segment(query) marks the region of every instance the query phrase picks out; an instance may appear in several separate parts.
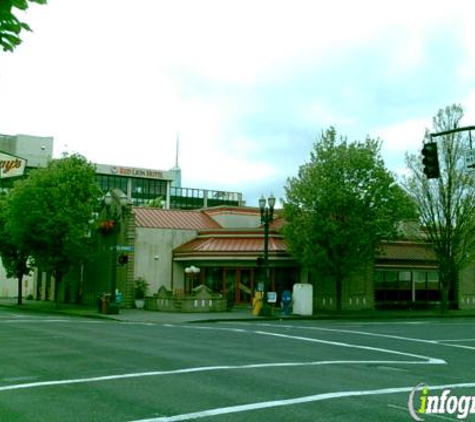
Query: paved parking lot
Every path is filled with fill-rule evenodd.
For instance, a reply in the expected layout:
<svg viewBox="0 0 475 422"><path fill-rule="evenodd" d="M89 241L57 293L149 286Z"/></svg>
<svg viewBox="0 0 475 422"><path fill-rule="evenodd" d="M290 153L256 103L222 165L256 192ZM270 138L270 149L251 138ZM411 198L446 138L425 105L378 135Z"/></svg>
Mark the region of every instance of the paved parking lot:
<svg viewBox="0 0 475 422"><path fill-rule="evenodd" d="M178 421L189 420L212 421L370 421L375 420L412 421L408 404L411 394L415 417L421 420L457 420L464 409L446 394L447 408L437 414L417 413L422 397L440 394L449 388L451 395L475 396L475 336L472 319L361 321L264 321L260 320L186 324L182 323L134 322L99 320L53 315L33 315L0 308L0 330L2 341L0 349L0 421ZM414 388L421 384L428 386L426 392Z"/></svg>

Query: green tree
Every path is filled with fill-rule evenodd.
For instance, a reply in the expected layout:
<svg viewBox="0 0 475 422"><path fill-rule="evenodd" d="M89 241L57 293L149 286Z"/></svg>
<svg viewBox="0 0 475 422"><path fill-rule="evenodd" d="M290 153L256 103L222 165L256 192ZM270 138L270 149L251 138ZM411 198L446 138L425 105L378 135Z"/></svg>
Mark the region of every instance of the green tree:
<svg viewBox="0 0 475 422"><path fill-rule="evenodd" d="M464 151L471 148L468 132L457 132L433 138L437 143L440 171L441 176L437 179L427 179L423 172L422 156L406 155L406 163L410 172L403 180L403 186L416 204L422 227L421 237L431 242L439 263L439 270L442 289L442 312L448 307L448 293L451 288L457 293L459 272L475 255L475 181L473 173L465 170L464 165ZM437 115L433 119L433 134L450 130L457 128L464 114L462 106L454 104L438 111ZM423 142L429 142L431 139L429 130L426 131Z"/></svg>
<svg viewBox="0 0 475 422"><path fill-rule="evenodd" d="M410 201L385 166L380 154L381 141L368 138L364 141L348 142L346 137L338 137L335 129L332 127L322 133L321 137L315 143L310 155L310 161L300 167L297 177L289 178L286 187L286 200L284 204L284 216L288 223L284 228L284 234L291 253L302 265L318 277L332 280L335 284L336 308L340 311L342 304L342 285L347 278L356 271L372 263L381 240L396 236L398 223L404 218L413 217L414 209Z"/></svg>
<svg viewBox="0 0 475 422"><path fill-rule="evenodd" d="M12 240L23 247L33 259L35 265L45 271L51 272L55 279L55 301L59 301L59 287L64 276L73 266L83 262L88 253L87 238L93 214L96 209L101 192L95 180L95 167L79 154L51 161L47 167L33 171L28 178L16 184L10 198L7 229L12 236Z"/></svg>
<svg viewBox="0 0 475 422"><path fill-rule="evenodd" d="M17 304L22 306L23 291L22 293L23 279L24 275L28 275L30 272L28 253L18 244L13 241L11 236L7 229L7 209L8 205L7 196L2 194L0 197L0 256L8 278L17 278L18 282L18 291Z"/></svg>
<svg viewBox="0 0 475 422"><path fill-rule="evenodd" d="M26 23L19 20L14 13L15 8L22 11L26 11L29 7L29 3L46 4L48 0L0 0L0 45L4 51L8 51L12 52L22 41L20 37L22 31L31 31L30 26Z"/></svg>

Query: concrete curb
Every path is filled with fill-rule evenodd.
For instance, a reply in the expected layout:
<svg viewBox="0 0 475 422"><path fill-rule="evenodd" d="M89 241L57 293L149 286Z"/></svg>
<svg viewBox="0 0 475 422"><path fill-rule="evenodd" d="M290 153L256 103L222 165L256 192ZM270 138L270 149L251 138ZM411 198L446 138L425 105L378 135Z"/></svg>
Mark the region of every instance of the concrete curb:
<svg viewBox="0 0 475 422"><path fill-rule="evenodd" d="M129 309L124 309L118 314L102 314L92 309L73 305L63 305L69 308L56 309L52 306L47 306L42 302L29 304L27 300L21 307L11 300L6 299L0 300L0 307L18 310L25 312L62 315L72 317L79 317L133 323L155 323L188 324L227 322L285 321L310 320L314 321L335 320L376 320L383 321L415 319L439 319L462 318L475 318L475 312L463 311L450 311L443 315L438 311L431 312L427 311L373 311L369 313L362 312L334 314L330 313L322 313L309 316L293 315L283 315L279 314L267 316L253 316L250 310L246 309L231 311L225 314L213 315L213 313L184 313L164 312Z"/></svg>

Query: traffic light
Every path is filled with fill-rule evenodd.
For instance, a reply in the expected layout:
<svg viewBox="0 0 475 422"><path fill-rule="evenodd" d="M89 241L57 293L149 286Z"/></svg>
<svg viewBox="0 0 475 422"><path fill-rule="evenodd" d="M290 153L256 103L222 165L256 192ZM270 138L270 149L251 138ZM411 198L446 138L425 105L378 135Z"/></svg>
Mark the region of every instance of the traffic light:
<svg viewBox="0 0 475 422"><path fill-rule="evenodd" d="M424 172L428 179L435 178L440 178L440 173L438 157L437 142L430 142L425 144L424 145L422 151L423 158L422 162L424 166Z"/></svg>
<svg viewBox="0 0 475 422"><path fill-rule="evenodd" d="M124 264L125 266L128 262L128 255L126 254L121 254L118 258L118 263L123 266Z"/></svg>

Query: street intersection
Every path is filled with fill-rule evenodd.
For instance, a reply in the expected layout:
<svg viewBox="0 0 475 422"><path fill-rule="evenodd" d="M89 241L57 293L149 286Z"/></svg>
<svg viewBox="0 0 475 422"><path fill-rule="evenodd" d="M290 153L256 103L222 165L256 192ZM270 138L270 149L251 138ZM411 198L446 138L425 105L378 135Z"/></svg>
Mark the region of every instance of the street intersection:
<svg viewBox="0 0 475 422"><path fill-rule="evenodd" d="M457 420L457 413L417 414L421 392L414 389L421 384L427 385L432 395L449 389L452 394L475 396L475 338L472 318L368 321L348 320L262 320L185 323L123 321L25 313L16 310L0 308L0 421L122 421L126 422L198 420L203 421L370 421L375 420L413 421L408 404L412 392L415 416L423 420Z"/></svg>

